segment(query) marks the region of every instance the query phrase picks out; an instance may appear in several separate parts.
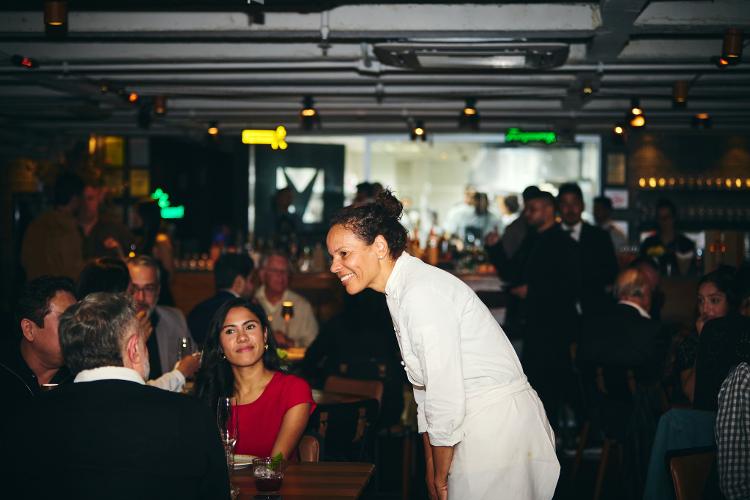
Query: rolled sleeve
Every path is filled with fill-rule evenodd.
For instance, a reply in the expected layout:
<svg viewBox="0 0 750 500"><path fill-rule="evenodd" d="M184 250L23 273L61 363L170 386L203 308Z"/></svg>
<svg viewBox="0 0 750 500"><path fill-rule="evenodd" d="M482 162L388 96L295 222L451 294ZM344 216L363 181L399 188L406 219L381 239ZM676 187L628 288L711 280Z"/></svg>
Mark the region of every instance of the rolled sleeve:
<svg viewBox="0 0 750 500"><path fill-rule="evenodd" d="M419 360L424 386L423 404L419 403L419 390L415 387L415 398L418 403L418 421L421 427L425 424L432 446L453 446L463 439L462 425L465 414L465 395L461 355L459 318L455 306L448 298L428 287L419 287L404 303L406 326L412 347Z"/></svg>

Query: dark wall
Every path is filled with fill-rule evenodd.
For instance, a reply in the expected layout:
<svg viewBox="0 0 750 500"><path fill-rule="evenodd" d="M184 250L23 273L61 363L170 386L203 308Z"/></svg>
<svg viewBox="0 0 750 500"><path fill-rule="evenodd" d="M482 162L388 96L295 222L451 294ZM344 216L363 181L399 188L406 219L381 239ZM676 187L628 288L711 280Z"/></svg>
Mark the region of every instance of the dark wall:
<svg viewBox="0 0 750 500"><path fill-rule="evenodd" d="M177 138L152 138L150 142L151 174L151 191L159 187L169 193L172 205L185 205L185 219L175 221L177 237L183 244L182 252L205 252L209 247L214 233L219 225L225 224L230 227L232 240L244 241L247 235L248 148L236 140L226 139L220 142L208 142Z"/></svg>

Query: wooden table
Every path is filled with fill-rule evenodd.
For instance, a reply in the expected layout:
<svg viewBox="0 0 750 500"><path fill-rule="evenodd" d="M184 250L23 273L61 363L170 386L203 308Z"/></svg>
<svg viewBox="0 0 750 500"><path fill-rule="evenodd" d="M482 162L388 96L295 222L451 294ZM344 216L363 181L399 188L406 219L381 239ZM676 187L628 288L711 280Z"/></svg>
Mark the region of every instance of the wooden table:
<svg viewBox="0 0 750 500"><path fill-rule="evenodd" d="M325 405L359 402L368 398L358 395L328 391L313 390L313 398L315 403Z"/></svg>
<svg viewBox="0 0 750 500"><path fill-rule="evenodd" d="M341 499L358 499L373 473L375 465L367 463L345 462L321 462L319 463L301 463L289 464L282 484L281 495L282 500ZM239 500L252 500L257 494L250 467L235 471L232 477L233 483L241 489Z"/></svg>

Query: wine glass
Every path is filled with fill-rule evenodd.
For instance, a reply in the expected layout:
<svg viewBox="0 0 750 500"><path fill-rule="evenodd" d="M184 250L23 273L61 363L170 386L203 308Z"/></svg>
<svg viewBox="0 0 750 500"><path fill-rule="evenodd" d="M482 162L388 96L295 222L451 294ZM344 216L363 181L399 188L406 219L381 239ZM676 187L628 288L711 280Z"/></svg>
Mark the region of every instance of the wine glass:
<svg viewBox="0 0 750 500"><path fill-rule="evenodd" d="M237 498L239 494L239 488L231 484L231 475L234 469L234 452L237 441L239 437L239 416L236 403L231 397L220 397L217 403L217 422L222 442L224 446L227 469L230 476L230 482L232 498Z"/></svg>
<svg viewBox="0 0 750 500"><path fill-rule="evenodd" d="M190 337L181 337L178 339L177 356L177 360L181 359L186 356L191 354L194 352L192 340Z"/></svg>

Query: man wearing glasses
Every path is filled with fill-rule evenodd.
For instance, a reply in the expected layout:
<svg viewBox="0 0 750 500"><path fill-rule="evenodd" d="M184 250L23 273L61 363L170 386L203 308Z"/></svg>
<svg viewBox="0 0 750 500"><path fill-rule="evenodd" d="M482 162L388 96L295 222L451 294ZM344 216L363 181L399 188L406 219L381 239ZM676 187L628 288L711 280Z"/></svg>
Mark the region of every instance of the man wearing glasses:
<svg viewBox="0 0 750 500"><path fill-rule="evenodd" d="M147 346L149 351L150 373L151 378L157 378L174 367L179 359L179 345L183 338L189 338L191 345L194 345L184 315L179 309L166 306L157 305L160 289L160 273L158 265L154 259L148 256L139 256L128 260L128 268L131 280L128 290L135 303L138 315L147 315L150 320L154 333L147 338Z"/></svg>

